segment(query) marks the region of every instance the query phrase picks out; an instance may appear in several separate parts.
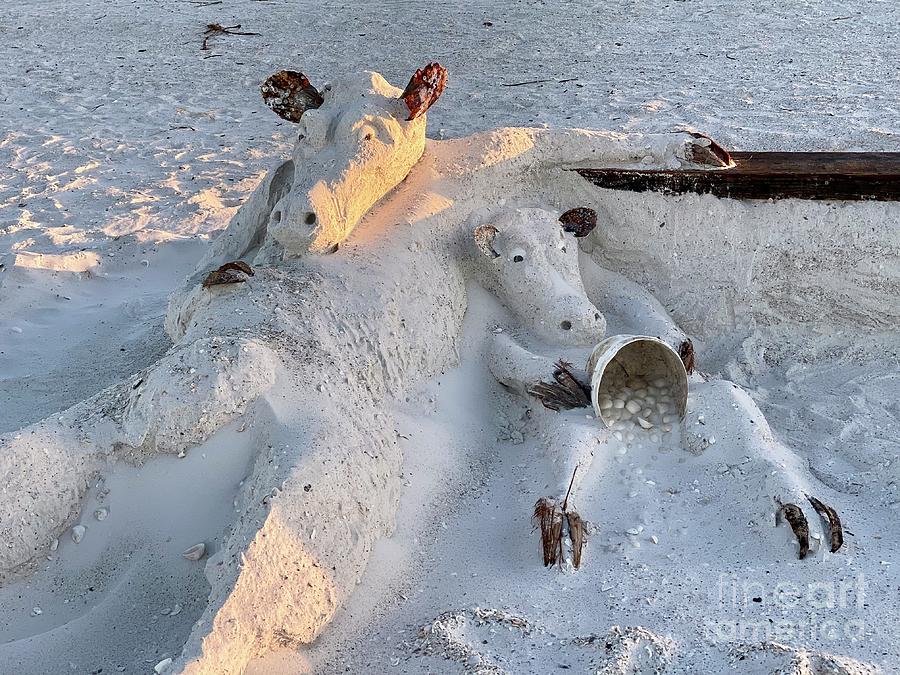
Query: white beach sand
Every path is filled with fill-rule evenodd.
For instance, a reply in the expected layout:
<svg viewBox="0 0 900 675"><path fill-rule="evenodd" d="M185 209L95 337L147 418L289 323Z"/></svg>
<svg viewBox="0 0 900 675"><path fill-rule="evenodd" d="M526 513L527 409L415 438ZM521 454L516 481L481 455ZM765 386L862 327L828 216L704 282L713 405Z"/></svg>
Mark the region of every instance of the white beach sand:
<svg viewBox="0 0 900 675"><path fill-rule="evenodd" d="M169 672L326 673L351 672L855 673L900 671L898 610L900 320L897 204L759 203L599 191L560 168L568 162L672 163L685 125L738 149L895 150L900 132L899 76L889 54L900 20L892 3L790 5L752 2L430 4L381 2L328 7L248 0L168 5L122 1L50 3L28 0L0 10L0 384L1 513L0 673L148 673L170 658ZM281 266L253 248L256 276L236 288L200 291L196 282L227 243L210 241L247 202L245 213L271 215L269 176L290 154L298 130L263 108L257 86L269 72L292 66L325 83L371 68L402 87L414 68L434 59L449 67L451 85L429 115L426 152L405 181L370 212L336 254ZM555 414L517 390L516 377L546 370L560 356L581 367L602 333L692 337L699 356L684 423L659 442L619 443L586 408ZM581 462L574 502L592 527L581 570L544 569L529 516L538 496L562 496L576 462ZM801 562L791 530L774 524L774 496L804 505L814 535L826 534L803 494L814 494L839 510L848 533L838 554L820 544ZM478 259L467 235L488 221L513 238L497 267ZM588 205L601 215L597 231L579 243L553 228L559 212ZM261 35L217 37L201 52L201 29L212 20ZM542 126L608 129L628 136L517 129ZM211 557L185 561L181 551L204 541ZM517 344L535 356L532 362L503 361ZM585 318L561 333L557 313ZM520 250L528 254L524 268L507 262Z"/></svg>

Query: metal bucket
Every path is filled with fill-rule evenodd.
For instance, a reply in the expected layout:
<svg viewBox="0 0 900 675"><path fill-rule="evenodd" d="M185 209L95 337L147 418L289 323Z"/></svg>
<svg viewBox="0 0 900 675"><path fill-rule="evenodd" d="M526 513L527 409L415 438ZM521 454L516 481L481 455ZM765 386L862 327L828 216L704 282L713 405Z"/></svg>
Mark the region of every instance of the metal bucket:
<svg viewBox="0 0 900 675"><path fill-rule="evenodd" d="M687 408L688 378L685 368L679 356L672 347L655 337L634 335L616 335L605 339L595 347L588 361L587 370L591 377L591 400L596 415L609 428L610 423L600 405L601 390L624 377L641 379L652 382L662 381L671 392L679 419L683 419Z"/></svg>

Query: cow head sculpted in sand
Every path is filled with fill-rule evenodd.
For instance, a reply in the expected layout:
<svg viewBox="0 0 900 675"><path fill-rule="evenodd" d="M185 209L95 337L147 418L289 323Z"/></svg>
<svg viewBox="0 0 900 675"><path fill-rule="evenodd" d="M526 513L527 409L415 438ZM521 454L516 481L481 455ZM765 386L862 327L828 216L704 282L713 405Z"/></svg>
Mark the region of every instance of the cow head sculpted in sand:
<svg viewBox="0 0 900 675"><path fill-rule="evenodd" d="M350 233L366 212L391 189L403 180L424 152L426 121L424 113L439 97L446 83L446 71L437 63L416 71L405 91L389 84L380 74L368 71L342 78L318 91L302 73L282 70L268 78L261 88L264 101L281 117L297 124L297 141L290 164L292 179L286 193L272 211L267 229L287 257L299 256L308 251L320 253L333 251Z"/></svg>
<svg viewBox="0 0 900 675"><path fill-rule="evenodd" d="M502 211L487 224L479 225L473 233L475 246L467 247L477 263L476 268L482 284L509 307L514 308L524 323L542 338L564 344L593 344L606 332L606 319L587 298L578 269L578 246L575 238L566 233L554 213L543 209L523 208Z"/></svg>

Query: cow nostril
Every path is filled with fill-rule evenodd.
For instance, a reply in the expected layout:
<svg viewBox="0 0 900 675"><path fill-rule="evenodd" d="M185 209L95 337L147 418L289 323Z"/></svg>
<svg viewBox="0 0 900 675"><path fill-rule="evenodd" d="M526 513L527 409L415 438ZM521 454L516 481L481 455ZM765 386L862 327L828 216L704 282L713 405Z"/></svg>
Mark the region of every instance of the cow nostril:
<svg viewBox="0 0 900 675"><path fill-rule="evenodd" d="M315 213L311 212L308 212L305 217L305 223L308 225L313 225L316 221L316 217Z"/></svg>
<svg viewBox="0 0 900 675"><path fill-rule="evenodd" d="M561 329L566 330L566 331L571 330L572 326L571 322L567 320L565 320L561 322L560 327Z"/></svg>

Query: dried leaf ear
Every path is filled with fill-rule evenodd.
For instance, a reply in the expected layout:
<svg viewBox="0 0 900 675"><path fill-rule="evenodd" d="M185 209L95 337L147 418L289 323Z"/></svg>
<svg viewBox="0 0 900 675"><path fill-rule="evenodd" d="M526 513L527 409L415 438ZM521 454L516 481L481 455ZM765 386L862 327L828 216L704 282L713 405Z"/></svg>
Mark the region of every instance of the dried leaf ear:
<svg viewBox="0 0 900 675"><path fill-rule="evenodd" d="M281 118L294 123L299 122L302 116L307 110L319 108L325 100L304 74L296 71L282 70L270 76L261 86L261 92L264 102Z"/></svg>
<svg viewBox="0 0 900 675"><path fill-rule="evenodd" d="M487 257L493 259L499 258L500 254L493 249L493 243L495 238L499 231L494 225L480 225L474 231L474 236L476 247Z"/></svg>
<svg viewBox="0 0 900 675"><path fill-rule="evenodd" d="M708 136L699 132L688 132L695 140L689 143L685 149L685 158L692 163L715 167L729 167L734 164L729 152Z"/></svg>
<svg viewBox="0 0 900 675"><path fill-rule="evenodd" d="M424 69L417 69L401 96L409 111L408 121L414 120L426 112L440 97L446 85L447 79L447 70L437 62L428 64Z"/></svg>
<svg viewBox="0 0 900 675"><path fill-rule="evenodd" d="M574 234L575 237L579 238L587 236L597 226L597 213L592 209L585 207L577 207L567 211L560 216L559 221L562 225L564 231Z"/></svg>
<svg viewBox="0 0 900 675"><path fill-rule="evenodd" d="M695 352L691 339L686 339L679 345L679 355L685 367L687 374L690 375L695 371Z"/></svg>

